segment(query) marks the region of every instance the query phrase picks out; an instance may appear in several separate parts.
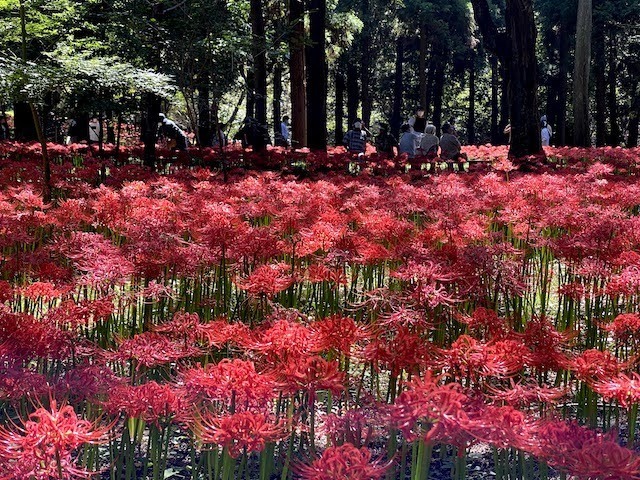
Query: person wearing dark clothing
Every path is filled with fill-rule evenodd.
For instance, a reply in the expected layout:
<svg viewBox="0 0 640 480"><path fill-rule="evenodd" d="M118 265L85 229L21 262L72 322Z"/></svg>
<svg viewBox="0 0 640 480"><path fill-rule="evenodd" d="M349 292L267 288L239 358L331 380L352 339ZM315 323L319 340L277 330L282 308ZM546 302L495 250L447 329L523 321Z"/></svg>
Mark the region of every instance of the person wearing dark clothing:
<svg viewBox="0 0 640 480"><path fill-rule="evenodd" d="M223 148L227 146L228 142L227 137L224 132L224 123L218 123L215 131L212 136L211 143L212 147L217 148Z"/></svg>
<svg viewBox="0 0 640 480"><path fill-rule="evenodd" d="M253 152L260 152L265 150L267 145L271 144L271 140L266 126L260 124L256 119L250 117L246 117L243 123L243 127L239 130L234 139L239 139L242 143L243 148L252 147Z"/></svg>
<svg viewBox="0 0 640 480"><path fill-rule="evenodd" d="M384 123L380 123L380 129L379 133L376 137L375 144L377 151L380 154L394 155L394 148L398 149L398 142L396 138L390 133L388 125Z"/></svg>
<svg viewBox="0 0 640 480"><path fill-rule="evenodd" d="M162 112L159 116L159 120L161 123L159 130L158 137L170 140L175 141L175 146L174 148L180 151L186 151L188 148L188 138L185 132L174 122L168 119Z"/></svg>
<svg viewBox="0 0 640 480"><path fill-rule="evenodd" d="M453 132L451 125L449 123L445 123L442 127L442 135L440 139L441 157L444 161L445 159L449 165L450 170L454 171L454 162L458 162L458 172L464 172L464 164L467 160L467 155L461 152L461 145L458 139Z"/></svg>
<svg viewBox="0 0 640 480"><path fill-rule="evenodd" d="M9 140L10 136L9 125L8 125L6 116L1 116L0 119L0 141L5 140Z"/></svg>
<svg viewBox="0 0 640 480"><path fill-rule="evenodd" d="M423 107L417 108L415 116L410 119L408 123L412 129L413 132L421 136L425 131L427 124L427 120L425 116L425 111Z"/></svg>

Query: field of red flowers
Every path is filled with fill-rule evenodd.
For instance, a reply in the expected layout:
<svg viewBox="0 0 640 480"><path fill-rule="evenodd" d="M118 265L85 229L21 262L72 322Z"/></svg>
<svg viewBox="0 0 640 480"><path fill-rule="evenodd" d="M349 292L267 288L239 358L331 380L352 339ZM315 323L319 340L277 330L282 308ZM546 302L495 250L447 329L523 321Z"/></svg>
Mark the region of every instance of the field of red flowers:
<svg viewBox="0 0 640 480"><path fill-rule="evenodd" d="M484 478L517 479L573 478L611 480L640 478L636 433L640 386L638 364L640 341L640 184L635 173L640 151L550 149L555 166L540 174L513 172L502 148L469 148L474 157L493 161L495 169L463 175L445 174L419 177L365 169L359 177L339 171L336 153L323 159L298 158L312 174L303 179L288 172L251 171L238 154L226 176L211 168L176 165L159 175L130 162L137 152L127 151L119 161L83 147L60 147L53 166L54 202L43 204L36 146L5 144L0 150L0 265L0 479L163 479L293 479L320 480L429 479L437 465L448 465L455 480L468 477L468 453L481 444L490 454ZM286 153L272 152L282 167Z"/></svg>

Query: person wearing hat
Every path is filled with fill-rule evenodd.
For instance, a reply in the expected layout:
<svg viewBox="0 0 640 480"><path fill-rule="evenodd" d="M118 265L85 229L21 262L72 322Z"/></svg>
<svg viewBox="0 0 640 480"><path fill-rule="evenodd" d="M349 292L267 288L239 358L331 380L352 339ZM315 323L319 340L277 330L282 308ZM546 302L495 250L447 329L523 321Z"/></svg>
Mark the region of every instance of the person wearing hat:
<svg viewBox="0 0 640 480"><path fill-rule="evenodd" d="M388 124L384 123L379 123L379 133L376 137L375 143L376 149L378 154L384 154L392 156L395 155L394 148L398 149L398 142L396 138L389 132Z"/></svg>
<svg viewBox="0 0 640 480"><path fill-rule="evenodd" d="M363 125L361 121L356 121L354 124L352 129L347 132L344 136L343 140L343 144L347 150L351 153L360 155L364 154L366 150L367 136L363 129Z"/></svg>
<svg viewBox="0 0 640 480"><path fill-rule="evenodd" d="M467 155L461 152L461 145L452 128L449 123L445 123L442 127L442 135L440 139L441 158L448 162L450 171L454 171L454 162L457 162L459 172L464 172L464 164L467 160Z"/></svg>
<svg viewBox="0 0 640 480"><path fill-rule="evenodd" d="M188 147L188 138L185 132L174 122L168 119L164 114L160 113L158 119L160 123L159 132L158 136L175 142L175 146L174 148L180 151L186 151Z"/></svg>
<svg viewBox="0 0 640 480"><path fill-rule="evenodd" d="M548 124L546 115L541 116L541 136L542 146L550 146L550 141L553 133L550 125Z"/></svg>

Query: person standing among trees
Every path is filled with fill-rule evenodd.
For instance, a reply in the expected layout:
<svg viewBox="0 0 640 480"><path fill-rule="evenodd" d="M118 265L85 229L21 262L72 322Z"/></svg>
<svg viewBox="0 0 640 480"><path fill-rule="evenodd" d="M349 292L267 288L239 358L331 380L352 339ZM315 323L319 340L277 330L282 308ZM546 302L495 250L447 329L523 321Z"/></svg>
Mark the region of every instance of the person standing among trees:
<svg viewBox="0 0 640 480"><path fill-rule="evenodd" d="M288 147L290 144L289 120L289 116L285 115L282 119L280 123L280 130L279 135L277 135L275 140L276 146Z"/></svg>
<svg viewBox="0 0 640 480"><path fill-rule="evenodd" d="M89 139L90 143L98 143L100 139L100 123L96 117L92 117L89 123Z"/></svg>
<svg viewBox="0 0 640 480"><path fill-rule="evenodd" d="M550 142L553 132L551 127L548 123L546 114L541 117L541 138L542 146L550 146Z"/></svg>

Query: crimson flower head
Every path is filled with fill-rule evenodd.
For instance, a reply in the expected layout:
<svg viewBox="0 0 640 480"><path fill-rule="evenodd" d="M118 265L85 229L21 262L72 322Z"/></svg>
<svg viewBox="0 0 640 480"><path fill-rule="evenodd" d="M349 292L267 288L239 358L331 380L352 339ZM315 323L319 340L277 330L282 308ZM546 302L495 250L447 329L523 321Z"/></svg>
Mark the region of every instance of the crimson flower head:
<svg viewBox="0 0 640 480"><path fill-rule="evenodd" d="M358 448L348 442L340 446L330 447L325 450L321 457L306 465L297 465L295 469L300 478L304 480L376 480L383 477L389 465L383 465L380 461L372 460L371 452L366 447Z"/></svg>
<svg viewBox="0 0 640 480"><path fill-rule="evenodd" d="M262 265L257 268L246 278L237 282L240 289L247 291L247 293L253 296L265 295L271 297L289 288L294 282L294 278L290 273L290 266L279 262L278 264Z"/></svg>
<svg viewBox="0 0 640 480"><path fill-rule="evenodd" d="M337 394L342 391L344 387L345 374L339 370L339 365L337 361L328 361L319 356L312 356L305 359L293 359L286 364L281 374L282 379L289 391L294 392L301 390L309 392L313 395L316 391L323 390L327 390Z"/></svg>
<svg viewBox="0 0 640 480"><path fill-rule="evenodd" d="M353 344L367 337L367 330L361 326L357 325L353 318L336 315L316 322L310 328L314 332L315 350L320 351L332 349L345 355L349 356Z"/></svg>
<svg viewBox="0 0 640 480"><path fill-rule="evenodd" d="M84 444L99 444L107 441L107 433L110 427L100 428L96 424L78 418L73 408L67 404L59 408L53 399L50 409L40 407L25 420L22 427L14 424L8 427L0 425L0 462L9 479L46 479L53 478L66 480L87 478L91 473L76 466L77 458L73 453Z"/></svg>
<svg viewBox="0 0 640 480"><path fill-rule="evenodd" d="M221 417L208 413L196 421L196 432L203 443L220 445L228 449L230 455L234 458L239 457L245 450L249 453L262 451L268 442L272 442L286 437L285 431L282 425L272 423L269 417L265 414L247 411L236 413Z"/></svg>

